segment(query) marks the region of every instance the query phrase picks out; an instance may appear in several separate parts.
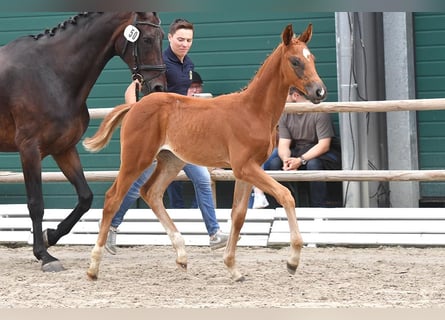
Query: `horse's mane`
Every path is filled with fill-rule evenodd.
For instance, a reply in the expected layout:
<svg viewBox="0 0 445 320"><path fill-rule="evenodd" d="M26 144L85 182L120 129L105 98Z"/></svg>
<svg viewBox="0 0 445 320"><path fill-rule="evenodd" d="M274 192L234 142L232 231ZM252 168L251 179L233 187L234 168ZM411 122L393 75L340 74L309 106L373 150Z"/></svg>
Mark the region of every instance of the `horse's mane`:
<svg viewBox="0 0 445 320"><path fill-rule="evenodd" d="M261 75L264 69L265 65L265 63L267 63L270 56L271 56L281 47L281 43L269 54L268 54L260 66L254 74L250 80L247 85L240 89L239 92L242 92L246 90L254 79L258 76Z"/></svg>
<svg viewBox="0 0 445 320"><path fill-rule="evenodd" d="M30 37L32 37L36 40L37 40L45 36L50 36L50 37L54 36L57 31L61 29L65 29L67 24L69 24L76 25L79 18L88 16L95 12L81 12L60 23L59 25L50 29L47 29L42 33L35 35L30 35ZM100 14L103 12L99 12Z"/></svg>

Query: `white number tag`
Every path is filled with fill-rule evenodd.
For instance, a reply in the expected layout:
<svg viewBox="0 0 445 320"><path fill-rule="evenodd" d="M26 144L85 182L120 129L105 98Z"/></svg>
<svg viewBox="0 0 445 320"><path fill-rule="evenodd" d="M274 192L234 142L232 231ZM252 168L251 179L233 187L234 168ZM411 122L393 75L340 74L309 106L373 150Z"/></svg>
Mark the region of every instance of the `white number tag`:
<svg viewBox="0 0 445 320"><path fill-rule="evenodd" d="M127 40L131 42L133 42L137 41L138 38L140 33L138 29L134 26L133 25L129 25L125 28L124 33L124 35Z"/></svg>

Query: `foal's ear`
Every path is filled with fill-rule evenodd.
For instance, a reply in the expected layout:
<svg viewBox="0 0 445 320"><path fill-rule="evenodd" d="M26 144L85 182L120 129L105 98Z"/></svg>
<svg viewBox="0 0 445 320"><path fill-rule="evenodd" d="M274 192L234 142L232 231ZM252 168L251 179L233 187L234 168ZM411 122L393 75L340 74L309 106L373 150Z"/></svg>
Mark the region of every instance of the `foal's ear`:
<svg viewBox="0 0 445 320"><path fill-rule="evenodd" d="M311 39L312 35L312 24L309 24L305 31L303 33L298 36L298 40L299 40L307 44Z"/></svg>
<svg viewBox="0 0 445 320"><path fill-rule="evenodd" d="M290 24L286 26L282 33L282 40L284 44L286 46L290 44L292 39L294 36L294 34L293 29L291 24Z"/></svg>

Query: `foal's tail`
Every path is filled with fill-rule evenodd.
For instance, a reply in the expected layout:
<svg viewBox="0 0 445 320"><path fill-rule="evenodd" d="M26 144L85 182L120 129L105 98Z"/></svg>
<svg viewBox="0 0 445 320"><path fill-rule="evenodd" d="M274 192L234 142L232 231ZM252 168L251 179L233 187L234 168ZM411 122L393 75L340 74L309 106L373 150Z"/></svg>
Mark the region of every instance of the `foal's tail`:
<svg viewBox="0 0 445 320"><path fill-rule="evenodd" d="M120 125L124 117L131 108L133 104L124 104L114 108L103 120L97 132L92 137L84 139L83 145L87 151L93 152L97 152L104 148L109 142L115 129Z"/></svg>

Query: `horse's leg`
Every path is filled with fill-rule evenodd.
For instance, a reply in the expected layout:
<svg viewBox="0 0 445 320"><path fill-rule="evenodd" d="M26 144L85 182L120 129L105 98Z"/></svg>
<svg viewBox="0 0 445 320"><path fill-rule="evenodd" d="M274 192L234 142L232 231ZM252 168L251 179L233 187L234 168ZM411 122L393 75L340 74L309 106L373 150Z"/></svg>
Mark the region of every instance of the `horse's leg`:
<svg viewBox="0 0 445 320"><path fill-rule="evenodd" d="M233 280L241 282L245 280L244 276L240 273L236 267L235 258L236 245L240 235L240 231L244 223L247 210L248 202L252 188L252 184L239 180L235 181L234 195L231 216L232 224L229 239L224 252L224 262L228 269Z"/></svg>
<svg viewBox="0 0 445 320"><path fill-rule="evenodd" d="M112 219L118 210L125 196L128 192L132 184L139 178L143 171L152 164L160 144L153 140L145 139L145 146L137 142L140 136L133 134L129 134L126 138L127 143L123 143L122 135L126 136L123 127L121 129L121 164L119 172L114 182L105 195L105 199L103 208L103 212L98 237L95 245L91 252L91 259L89 268L87 272L88 277L93 280L97 279L99 271L99 266L104 253L104 249ZM131 141L131 139L136 139L136 143ZM134 145L138 145L138 148L134 148Z"/></svg>
<svg viewBox="0 0 445 320"><path fill-rule="evenodd" d="M95 245L91 252L91 259L89 268L87 272L88 277L93 280L96 280L98 276L100 263L104 253L104 249L112 219L119 208L123 199L134 181L140 176L144 169L145 168L127 167L127 170L122 168L122 165L115 181L105 194L105 198L101 223L97 240Z"/></svg>
<svg viewBox="0 0 445 320"><path fill-rule="evenodd" d="M163 196L167 187L175 178L184 165L184 162L178 158L169 151L161 151L157 157L158 163L155 171L149 181L140 189L141 196L154 212L166 231L176 252L177 256L176 263L179 268L185 270L187 269L187 257L184 240L174 223L168 214L163 203Z"/></svg>
<svg viewBox="0 0 445 320"><path fill-rule="evenodd" d="M49 254L43 240L42 223L44 212L44 203L42 189L41 166L41 159L39 149L28 145L20 149L20 154L21 160L27 194L27 204L33 228L33 253L36 258L41 261L42 265L41 267L43 272L58 272L64 270L64 268L59 260Z"/></svg>
<svg viewBox="0 0 445 320"><path fill-rule="evenodd" d="M87 183L80 160L77 149L74 147L61 154L53 155L53 157L57 164L68 180L75 188L78 198L78 203L71 213L62 221L58 225L57 229L48 229L44 231L44 240L46 241L45 245L50 246L56 244L61 237L69 233L73 227L80 219L84 213L90 209L93 199L93 194Z"/></svg>
<svg viewBox="0 0 445 320"><path fill-rule="evenodd" d="M280 184L266 173L264 171L260 166L254 165L245 165L242 169L237 171L240 177L242 174L242 179L251 183L260 189L274 197L277 201L280 204L284 207L288 220L290 231L290 243L291 251L290 256L287 262L287 268L290 274L295 274L300 258L301 250L303 246L303 241L298 226L295 209L295 201L289 189Z"/></svg>

